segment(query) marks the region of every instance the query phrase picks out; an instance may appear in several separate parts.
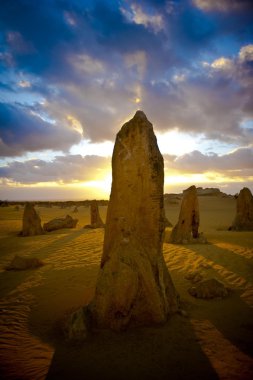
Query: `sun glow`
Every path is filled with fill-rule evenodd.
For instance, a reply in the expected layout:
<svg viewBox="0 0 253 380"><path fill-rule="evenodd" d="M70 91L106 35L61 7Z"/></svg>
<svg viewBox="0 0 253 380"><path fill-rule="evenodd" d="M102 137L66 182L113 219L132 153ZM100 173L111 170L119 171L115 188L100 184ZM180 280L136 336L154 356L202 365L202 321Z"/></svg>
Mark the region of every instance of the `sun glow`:
<svg viewBox="0 0 253 380"><path fill-rule="evenodd" d="M196 139L185 133L179 133L177 129L164 133L160 133L158 132L156 133L158 145L160 150L162 154L169 154L179 156L192 151L196 148L197 144L196 143Z"/></svg>
<svg viewBox="0 0 253 380"><path fill-rule="evenodd" d="M104 157L108 157L112 155L114 143L110 141L106 141L99 143L92 143L88 140L83 140L78 144L74 145L71 147L70 152L72 154L91 155L95 155Z"/></svg>
<svg viewBox="0 0 253 380"><path fill-rule="evenodd" d="M90 181L82 182L78 184L78 187L91 189L89 190L93 191L95 190L95 192L100 194L100 196L108 198L110 193L111 188L111 184L112 180L111 174L107 174L103 179L99 179Z"/></svg>
<svg viewBox="0 0 253 380"><path fill-rule="evenodd" d="M208 180L208 179L205 174L180 174L180 173L176 175L166 175L165 178L164 184L167 185L187 184L196 183L202 183L211 182L211 180Z"/></svg>

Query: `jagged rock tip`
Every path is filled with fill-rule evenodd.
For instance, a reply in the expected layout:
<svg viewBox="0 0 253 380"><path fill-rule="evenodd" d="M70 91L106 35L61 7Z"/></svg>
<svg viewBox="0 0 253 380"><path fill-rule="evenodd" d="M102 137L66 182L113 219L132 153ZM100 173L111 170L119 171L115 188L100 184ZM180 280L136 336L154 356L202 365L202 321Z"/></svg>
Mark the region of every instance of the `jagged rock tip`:
<svg viewBox="0 0 253 380"><path fill-rule="evenodd" d="M135 118L142 119L147 119L147 117L145 113L141 110L137 110L134 116L134 120Z"/></svg>

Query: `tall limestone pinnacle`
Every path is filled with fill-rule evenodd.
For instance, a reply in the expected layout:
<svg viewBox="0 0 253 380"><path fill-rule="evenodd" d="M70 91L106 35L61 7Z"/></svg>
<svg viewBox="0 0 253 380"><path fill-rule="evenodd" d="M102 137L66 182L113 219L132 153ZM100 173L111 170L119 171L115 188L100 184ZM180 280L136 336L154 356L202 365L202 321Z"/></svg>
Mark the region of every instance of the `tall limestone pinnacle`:
<svg viewBox="0 0 253 380"><path fill-rule="evenodd" d="M22 230L19 235L22 236L32 236L39 235L44 233L41 224L41 220L32 203L28 202L25 205L23 216L22 225Z"/></svg>
<svg viewBox="0 0 253 380"><path fill-rule="evenodd" d="M84 228L92 228L94 229L99 228L103 228L104 226L104 224L100 216L98 205L98 203L96 200L92 200L90 206L90 216L91 222L89 225L85 225Z"/></svg>
<svg viewBox="0 0 253 380"><path fill-rule="evenodd" d="M94 323L98 327L120 330L125 328L130 323L137 325L145 325L163 322L167 320L169 314L178 310L177 295L163 258L162 249L164 226L163 184L164 180L164 169L163 158L159 150L152 125L142 111L137 111L133 118L122 126L116 137L112 160L112 185L110 199L108 207L101 267L98 277L95 295L94 299L88 307Z"/></svg>
<svg viewBox="0 0 253 380"><path fill-rule="evenodd" d="M236 215L231 227L229 228L230 230L247 231L253 231L253 197L251 192L249 188L243 187L245 188L241 189L237 199L236 210Z"/></svg>
<svg viewBox="0 0 253 380"><path fill-rule="evenodd" d="M207 241L203 234L199 234L199 225L200 221L199 210L199 206L196 187L193 185L184 191L179 217L179 219L177 223L172 230L169 240L170 243L180 244L197 243L207 243Z"/></svg>

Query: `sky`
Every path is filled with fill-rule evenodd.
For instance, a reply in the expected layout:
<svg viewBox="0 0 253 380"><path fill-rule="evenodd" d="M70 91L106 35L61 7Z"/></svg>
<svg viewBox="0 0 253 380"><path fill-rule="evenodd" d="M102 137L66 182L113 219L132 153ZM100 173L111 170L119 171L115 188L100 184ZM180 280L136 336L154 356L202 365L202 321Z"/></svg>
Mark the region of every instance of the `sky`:
<svg viewBox="0 0 253 380"><path fill-rule="evenodd" d="M73 0L1 0L0 9L0 199L15 200L59 200L108 199L111 186L111 158L116 134L127 120L131 119L138 109L142 110L153 125L160 150L164 157L165 173L164 193L180 192L193 184L202 187L218 187L226 193L234 194L247 185L253 192L253 9L252 2L247 0Z"/></svg>

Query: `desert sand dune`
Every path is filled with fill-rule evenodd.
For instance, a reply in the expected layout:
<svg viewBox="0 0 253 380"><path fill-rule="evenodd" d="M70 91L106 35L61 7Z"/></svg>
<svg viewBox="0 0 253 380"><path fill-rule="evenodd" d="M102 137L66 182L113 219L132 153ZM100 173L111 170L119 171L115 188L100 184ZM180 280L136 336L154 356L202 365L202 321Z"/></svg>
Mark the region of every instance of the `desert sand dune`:
<svg viewBox="0 0 253 380"><path fill-rule="evenodd" d="M0 376L4 379L103 379L186 379L251 379L253 375L253 236L252 232L226 231L237 210L235 198L223 198L219 196L199 196L200 216L200 231L203 231L209 243L205 245L179 245L164 243L163 254L174 284L180 296L185 315L173 315L166 324L155 327L144 327L119 333L104 331L95 332L80 346L71 346L65 342L60 332L61 320L65 314L90 302L93 297L102 253L104 229L86 230L81 227L90 222L90 208L79 207L77 227L73 230L65 229L42 235L22 239L17 236L22 224L22 212L17 212L11 206L0 210L0 357ZM194 271L201 273L204 279L216 278L232 290L231 294L223 299L203 300L192 297L188 292L191 282L184 277ZM4 270L16 254L26 257L37 257L45 263L43 267L20 272ZM42 224L55 217L63 217L67 212L57 207L39 207ZM180 208L180 203L166 205L166 216L174 225L177 221ZM106 218L106 207L101 206L100 211L102 219ZM172 228L167 228L165 233L170 234Z"/></svg>

